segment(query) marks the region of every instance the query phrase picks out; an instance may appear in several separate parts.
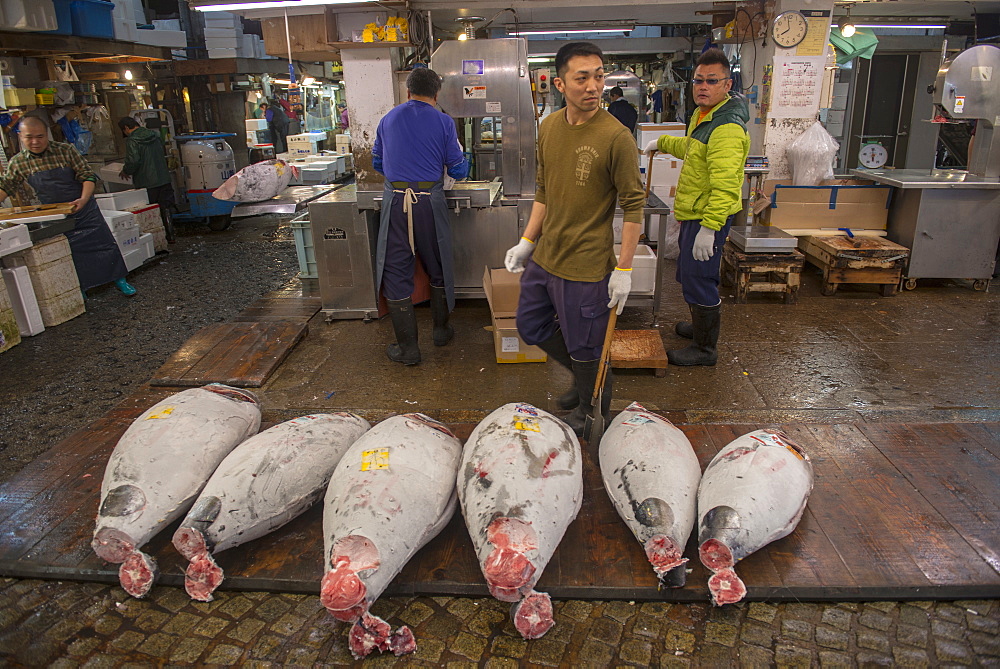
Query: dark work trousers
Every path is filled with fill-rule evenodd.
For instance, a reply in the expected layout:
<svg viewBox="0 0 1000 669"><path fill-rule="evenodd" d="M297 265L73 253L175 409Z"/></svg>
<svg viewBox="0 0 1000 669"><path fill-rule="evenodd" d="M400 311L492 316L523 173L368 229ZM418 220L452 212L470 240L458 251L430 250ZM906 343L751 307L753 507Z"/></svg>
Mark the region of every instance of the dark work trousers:
<svg viewBox="0 0 1000 669"><path fill-rule="evenodd" d="M702 226L700 220L680 221L679 244L679 253L676 269L676 279L681 285L685 303L714 308L720 301L719 291L722 250L728 235L734 216L729 216L723 228L715 233L714 249L713 254L707 261L698 261L694 259L692 253L695 238Z"/></svg>
<svg viewBox="0 0 1000 669"><path fill-rule="evenodd" d="M610 312L607 305L609 301L608 286L610 274L596 282L569 281L551 274L529 259L520 281L520 295L516 318L518 332L526 343L533 345L543 342L554 334L556 328L560 328L568 350L572 358L579 361L592 361L600 358Z"/></svg>
<svg viewBox="0 0 1000 669"><path fill-rule="evenodd" d="M175 239L171 216L175 205L174 192L172 184L168 183L163 185L147 188L149 203L159 205L159 212L168 241L173 242Z"/></svg>
<svg viewBox="0 0 1000 669"><path fill-rule="evenodd" d="M414 289L414 276L415 262L408 235L408 216L403 210L404 192L393 191L382 283L383 295L390 300L398 300L410 297ZM413 235L415 249L429 277L431 286L443 287L444 280L431 199L428 191L414 190L417 201L413 205Z"/></svg>

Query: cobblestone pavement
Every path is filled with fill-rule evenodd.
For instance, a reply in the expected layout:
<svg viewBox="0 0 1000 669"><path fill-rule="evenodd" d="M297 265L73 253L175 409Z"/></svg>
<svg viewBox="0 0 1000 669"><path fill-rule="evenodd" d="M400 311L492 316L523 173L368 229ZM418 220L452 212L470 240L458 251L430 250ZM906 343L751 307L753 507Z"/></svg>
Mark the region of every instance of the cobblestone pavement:
<svg viewBox="0 0 1000 669"><path fill-rule="evenodd" d="M572 600L555 602L556 626L540 640L525 642L512 626L506 605L492 599L448 597L379 599L372 611L390 623L411 625L419 647L412 657L373 656L365 663L372 666L392 665L514 667L519 666L790 667L944 666L1000 667L1000 602L987 600L844 603L743 603L718 609L707 604L603 602ZM316 596L251 592L219 592L211 603L193 603L181 589L157 586L146 601L129 598L118 586L0 578L0 656L9 666L94 667L173 665L317 666L353 664L347 645L347 625L330 618Z"/></svg>

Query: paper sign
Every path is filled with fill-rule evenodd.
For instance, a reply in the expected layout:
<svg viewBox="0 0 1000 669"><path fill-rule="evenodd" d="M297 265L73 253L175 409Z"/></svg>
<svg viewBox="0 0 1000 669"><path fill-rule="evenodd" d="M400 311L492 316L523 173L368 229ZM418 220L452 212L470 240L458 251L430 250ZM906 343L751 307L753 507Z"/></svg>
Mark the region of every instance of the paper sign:
<svg viewBox="0 0 1000 669"><path fill-rule="evenodd" d="M953 110L955 114L960 114L964 113L965 96L956 96L954 110Z"/></svg>
<svg viewBox="0 0 1000 669"><path fill-rule="evenodd" d="M501 102L486 102L486 114L494 114L498 115L502 113L501 108Z"/></svg>
<svg viewBox="0 0 1000 669"><path fill-rule="evenodd" d="M463 86L463 99L486 99L486 86Z"/></svg>
<svg viewBox="0 0 1000 669"><path fill-rule="evenodd" d="M389 469L389 448L362 451L361 471L366 471L378 469Z"/></svg>
<svg viewBox="0 0 1000 669"><path fill-rule="evenodd" d="M818 109L826 60L824 56L775 56L771 91L771 106L768 114L768 118L807 118L814 117Z"/></svg>

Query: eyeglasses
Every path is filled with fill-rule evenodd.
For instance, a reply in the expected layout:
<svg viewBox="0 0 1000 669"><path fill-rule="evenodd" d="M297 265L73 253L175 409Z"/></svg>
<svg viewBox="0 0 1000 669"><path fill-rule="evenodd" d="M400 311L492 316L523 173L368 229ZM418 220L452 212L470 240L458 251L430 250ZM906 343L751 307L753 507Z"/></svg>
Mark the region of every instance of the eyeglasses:
<svg viewBox="0 0 1000 669"><path fill-rule="evenodd" d="M721 79L713 78L704 79L700 78L696 78L692 80L692 84L697 86L701 85L706 84L710 86L716 86L722 81L730 79L732 77L719 78Z"/></svg>

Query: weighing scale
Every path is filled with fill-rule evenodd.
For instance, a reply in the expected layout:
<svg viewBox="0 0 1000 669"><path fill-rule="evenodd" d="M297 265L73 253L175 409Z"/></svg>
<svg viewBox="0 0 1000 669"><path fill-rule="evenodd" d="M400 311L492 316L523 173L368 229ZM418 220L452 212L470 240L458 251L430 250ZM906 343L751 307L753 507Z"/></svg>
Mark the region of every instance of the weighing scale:
<svg viewBox="0 0 1000 669"><path fill-rule="evenodd" d="M797 238L776 227L770 226L735 226L730 229L729 238L738 249L750 253L757 252L782 253L795 251L798 242Z"/></svg>

